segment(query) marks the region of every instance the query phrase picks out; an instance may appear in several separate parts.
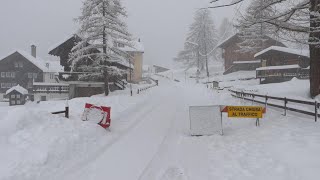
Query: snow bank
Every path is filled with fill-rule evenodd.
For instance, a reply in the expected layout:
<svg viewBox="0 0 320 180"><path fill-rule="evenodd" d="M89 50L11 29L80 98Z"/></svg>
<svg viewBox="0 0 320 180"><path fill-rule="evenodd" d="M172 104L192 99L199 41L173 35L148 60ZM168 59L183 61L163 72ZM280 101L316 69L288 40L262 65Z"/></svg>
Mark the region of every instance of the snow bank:
<svg viewBox="0 0 320 180"><path fill-rule="evenodd" d="M265 84L248 86L244 85L241 85L235 86L236 91L237 90L241 90L254 92L258 94L266 95L267 94L271 96L285 97L290 98L306 100L310 100L309 91L309 87L310 83L309 80L300 80L294 77L291 81L280 83Z"/></svg>
<svg viewBox="0 0 320 180"><path fill-rule="evenodd" d="M40 177L46 177L46 174L51 174L59 170L62 164L67 164L77 160L80 157L84 157L92 151L92 147L99 147L103 139L106 135L105 131L97 125L75 120L66 119L62 117L49 114L46 112L33 109L26 107L19 107L10 110L8 114L4 116L0 120L0 175L0 179L36 179Z"/></svg>

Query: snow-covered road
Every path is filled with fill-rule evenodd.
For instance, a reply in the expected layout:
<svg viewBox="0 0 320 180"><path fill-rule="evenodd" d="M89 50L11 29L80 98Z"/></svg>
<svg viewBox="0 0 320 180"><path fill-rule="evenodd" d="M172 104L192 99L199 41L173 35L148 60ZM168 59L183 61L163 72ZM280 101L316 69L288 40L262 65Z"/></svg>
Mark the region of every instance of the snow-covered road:
<svg viewBox="0 0 320 180"><path fill-rule="evenodd" d="M177 83L167 82L155 90L154 89L147 102L140 106L136 106L135 110L120 116L123 118L129 118L136 123L118 139L107 147L99 154L94 158L87 162L85 166L76 168L62 175L67 179L105 179L105 177L111 177L118 180L135 179L157 179L162 176L166 176L166 170L175 169L183 171L184 167L180 166L179 156L183 150L183 157L190 152L190 159L184 159L184 163L190 164L190 170L192 175L197 175L191 179L208 179L208 165L202 162L208 160L206 154L196 152L198 148L199 152L205 150L201 146L192 148L186 146L184 151L179 144L183 137L188 135L187 129L189 124L188 111L189 105L200 105L209 103L213 105L213 98L208 96L210 94L207 89L199 88L187 88ZM194 164L194 159L198 159L202 163L198 164ZM201 94L200 98L194 96L194 93Z"/></svg>
<svg viewBox="0 0 320 180"><path fill-rule="evenodd" d="M179 83L160 77L160 86L131 97L126 94L104 97L81 98L70 101L71 117L70 121L62 118L55 118L47 121L43 121L44 112L37 114L38 105L31 106L26 108L16 108L0 121L4 127L1 132L0 145L7 148L0 149L0 155L4 161L0 165L0 171L7 174L1 174L0 179L10 180L15 179L38 180L42 179L63 180L103 180L107 179L122 180L207 180L215 179L226 180L255 180L266 179L280 180L317 179L320 175L320 159L317 155L320 148L320 138L319 123L314 123L313 118L290 116L285 117L278 111L269 108L266 116L261 123L261 127L255 127L255 119L230 119L224 118L225 137L218 134L211 136L195 137L189 136L189 106L214 105L248 105L241 100L232 98L228 92L219 93L196 84L190 80L187 84L183 82ZM113 109L111 132L105 132L99 127L78 121L85 102L111 105ZM40 107L48 111L57 110L64 102L48 102ZM31 110L31 116L27 115L25 122L23 114L19 113L22 109L24 113ZM9 107L0 107L0 111L6 112ZM7 124L13 118L13 123ZM20 115L16 117L15 112ZM15 125L22 122L22 125Z"/></svg>

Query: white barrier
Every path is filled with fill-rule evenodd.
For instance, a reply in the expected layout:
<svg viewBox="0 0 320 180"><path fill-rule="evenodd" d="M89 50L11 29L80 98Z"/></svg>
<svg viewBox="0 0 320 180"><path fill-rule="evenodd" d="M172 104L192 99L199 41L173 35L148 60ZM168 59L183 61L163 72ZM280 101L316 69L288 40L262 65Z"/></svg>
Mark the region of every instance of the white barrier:
<svg viewBox="0 0 320 180"><path fill-rule="evenodd" d="M195 136L200 135L211 135L221 132L219 133L223 134L223 128L222 123L221 110L220 106L216 105L218 106L192 106L189 108L190 126L190 131L191 135Z"/></svg>

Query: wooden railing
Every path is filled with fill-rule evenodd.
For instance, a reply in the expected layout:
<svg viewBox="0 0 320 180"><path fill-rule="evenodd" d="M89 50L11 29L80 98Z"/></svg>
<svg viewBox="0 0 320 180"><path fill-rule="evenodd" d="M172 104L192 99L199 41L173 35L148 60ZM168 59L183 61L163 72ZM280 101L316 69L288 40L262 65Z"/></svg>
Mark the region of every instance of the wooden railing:
<svg viewBox="0 0 320 180"><path fill-rule="evenodd" d="M118 77L114 77L114 84L120 88L122 90L124 90L126 86L126 83Z"/></svg>
<svg viewBox="0 0 320 180"><path fill-rule="evenodd" d="M294 99L283 97L285 98L279 97L271 96L252 93L242 92L243 91L228 90L233 93L232 96L238 98L239 98L257 103L262 104L263 104L267 107L268 106L284 109L284 115L287 115L287 111L292 111L298 113L307 115L312 116L314 116L316 123L320 115L318 114L318 110L320 106L320 104L316 101L307 101ZM305 110L299 109L295 107L289 107L288 105L289 103L293 103L298 104L309 107L309 109L314 109L312 110ZM270 103L269 100L273 100L281 103ZM259 99L261 100L256 99L254 99L258 97L263 99Z"/></svg>

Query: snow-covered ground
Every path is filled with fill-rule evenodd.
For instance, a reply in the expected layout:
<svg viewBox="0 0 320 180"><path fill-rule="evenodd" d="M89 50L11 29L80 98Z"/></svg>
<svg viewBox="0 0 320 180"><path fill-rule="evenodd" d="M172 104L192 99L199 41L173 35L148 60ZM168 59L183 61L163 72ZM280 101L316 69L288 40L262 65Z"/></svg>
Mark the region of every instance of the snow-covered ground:
<svg viewBox="0 0 320 180"><path fill-rule="evenodd" d="M308 80L301 80L294 78L290 81L284 82L283 83L263 84L249 86L241 85L235 86L234 89L235 89L254 92L258 94L266 95L267 94L273 96L284 97L298 99L307 100L311 100L309 95L310 81Z"/></svg>
<svg viewBox="0 0 320 180"><path fill-rule="evenodd" d="M51 115L50 112L63 109L65 102L61 101L44 102L17 107L0 106L1 117L0 122L0 179L9 180L38 180L42 179L89 180L111 179L118 180L209 180L215 179L226 180L271 179L275 180L310 179L317 179L320 175L320 158L318 154L320 147L320 123L315 123L312 117L297 116L289 113L286 117L274 109L268 109L266 116L261 122L261 127L255 127L255 119L230 119L224 117L225 136L217 134L212 136L195 137L189 136L189 119L188 110L189 106L202 105L244 105L249 104L241 100L232 98L229 93L206 89L203 84L195 84L195 80L188 78L184 81L185 75L183 71L171 72L171 78L165 78L158 76L152 77L160 80L160 86L148 90L130 97L128 91L119 92L107 97L97 96L89 98L79 98L70 101L71 118L66 119L58 115ZM80 121L85 102L112 107L112 128L107 132L97 125ZM182 79L180 83L171 79Z"/></svg>

